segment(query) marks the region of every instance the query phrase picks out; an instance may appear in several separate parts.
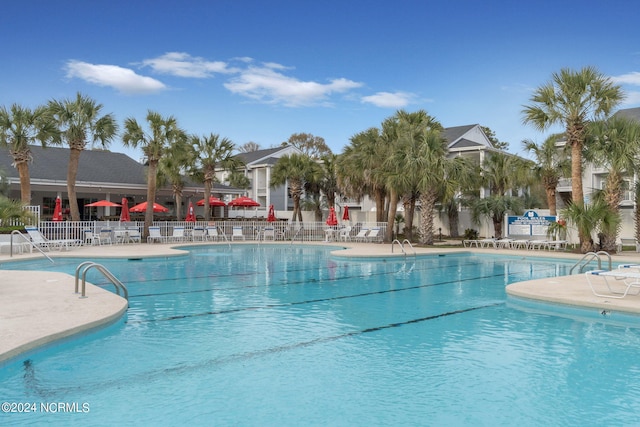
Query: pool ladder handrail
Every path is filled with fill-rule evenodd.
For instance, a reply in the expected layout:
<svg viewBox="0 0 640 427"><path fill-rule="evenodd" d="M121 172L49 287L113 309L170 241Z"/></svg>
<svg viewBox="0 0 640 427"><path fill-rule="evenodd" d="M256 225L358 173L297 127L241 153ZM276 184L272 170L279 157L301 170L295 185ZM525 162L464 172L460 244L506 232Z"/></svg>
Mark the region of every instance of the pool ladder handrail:
<svg viewBox="0 0 640 427"><path fill-rule="evenodd" d="M578 272L580 275L583 271L583 268L590 264L594 259L597 259L598 265L598 269L602 269L602 262L601 255L606 255L608 259L608 263L609 271L613 270L612 269L612 260L610 254L606 251L600 251L596 252L587 252L576 264L571 267L569 275L571 275L576 267L579 267Z"/></svg>
<svg viewBox="0 0 640 427"><path fill-rule="evenodd" d="M295 239L304 229L304 227L302 223L300 223L300 227L296 230L296 232L292 238L291 239L291 245L294 243ZM300 242L303 243L304 239L304 233L302 233L300 238Z"/></svg>
<svg viewBox="0 0 640 427"><path fill-rule="evenodd" d="M405 258L407 254L405 250L404 244L407 243L412 250L413 252L413 256L416 258L417 254L414 248L411 243L408 239L404 239L401 243L398 239L394 239L392 243L392 247L391 248L393 254L394 252L394 247L396 243L399 245L402 251L405 256Z"/></svg>
<svg viewBox="0 0 640 427"><path fill-rule="evenodd" d="M32 248L34 248L40 252L52 263L54 263L54 260L50 257L38 246L30 239L18 230L14 230L11 232L10 239L10 257L13 257L13 237L14 235L18 235L24 239L27 243L29 243Z"/></svg>
<svg viewBox="0 0 640 427"><path fill-rule="evenodd" d="M85 261L77 266L75 273L75 293L78 294L80 270L85 267L82 273L82 289L81 298L86 298L86 275L89 270L93 268L97 269L99 271L115 286L117 295L119 295L122 289L124 298L128 301L128 291L125 285L112 274L107 268L100 264L90 261Z"/></svg>
<svg viewBox="0 0 640 427"><path fill-rule="evenodd" d="M218 235L223 237L223 238L227 243L229 247L231 247L231 243L228 239L226 235L222 229L218 225L214 225L218 232Z"/></svg>

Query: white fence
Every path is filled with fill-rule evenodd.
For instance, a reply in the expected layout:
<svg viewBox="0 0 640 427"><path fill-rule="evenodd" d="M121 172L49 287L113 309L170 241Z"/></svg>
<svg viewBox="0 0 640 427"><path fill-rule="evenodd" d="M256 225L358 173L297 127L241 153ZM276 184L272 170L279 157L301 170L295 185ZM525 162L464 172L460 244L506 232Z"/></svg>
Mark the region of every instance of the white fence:
<svg viewBox="0 0 640 427"><path fill-rule="evenodd" d="M275 240L286 240L298 242L313 241L322 241L329 237L337 238L337 233L328 233L328 229L335 231L347 226L352 227L349 234L352 238L363 228L379 228L378 241L382 240L387 227L387 223L349 223L344 221L335 227L330 227L324 222L303 222L303 223L284 221L267 222L266 220L236 220L210 222L202 221L193 222L177 221L155 221L153 225L159 227L163 236L172 236L174 227L182 227L188 231L198 228L217 227L220 234L225 236L231 242L234 228L240 228L244 240L264 240L264 229L273 227ZM142 221L127 222L111 221L64 221L60 222L44 221L39 224L39 229L45 237L52 240L63 239L76 239L85 240L85 231L90 231L94 234L98 234L103 230L107 229L115 233L119 230L136 228L142 232L144 225ZM113 241L117 241L114 236Z"/></svg>

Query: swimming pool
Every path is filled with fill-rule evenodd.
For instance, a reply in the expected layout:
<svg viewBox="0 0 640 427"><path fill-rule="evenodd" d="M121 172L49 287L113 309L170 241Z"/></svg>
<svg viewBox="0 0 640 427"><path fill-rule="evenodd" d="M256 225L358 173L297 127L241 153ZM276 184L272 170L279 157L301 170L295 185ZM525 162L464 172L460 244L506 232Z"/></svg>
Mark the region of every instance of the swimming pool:
<svg viewBox="0 0 640 427"><path fill-rule="evenodd" d="M465 254L398 259L349 259L330 256L328 247L277 245L192 246L188 256L139 260L98 260L129 286L130 308L125 321L99 332L25 356L1 368L0 391L3 401L70 404L71 413L0 414L2 424L93 425L225 425L621 425L637 424L640 412L640 322L631 316L615 323L588 313L555 315L529 306L522 308L508 300L503 287L512 282L565 274L572 264L559 260ZM45 261L5 264L1 268L44 269L73 272L81 259L60 259L52 266ZM98 275L87 277L92 283L104 283Z"/></svg>

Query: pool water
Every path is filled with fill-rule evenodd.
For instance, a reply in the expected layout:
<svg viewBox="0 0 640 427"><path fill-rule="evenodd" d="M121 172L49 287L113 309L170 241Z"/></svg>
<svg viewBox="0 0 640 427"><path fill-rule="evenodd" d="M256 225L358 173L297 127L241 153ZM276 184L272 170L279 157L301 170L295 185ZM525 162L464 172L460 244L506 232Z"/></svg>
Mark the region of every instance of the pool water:
<svg viewBox="0 0 640 427"><path fill-rule="evenodd" d="M351 259L331 256L327 247L280 245L190 247L189 256L136 260L97 259L129 287L130 305L126 319L101 331L17 358L0 370L0 395L3 401L71 404L66 413L0 413L1 425L261 425L359 425L631 425L640 423L640 322L633 315L612 320L596 313L554 313L534 305L512 303L504 294L507 283L566 274L572 264L561 260L464 254L393 259ZM0 268L44 269L73 273L82 259L60 259L53 265L38 261L3 264ZM113 289L102 277L90 271L88 281Z"/></svg>

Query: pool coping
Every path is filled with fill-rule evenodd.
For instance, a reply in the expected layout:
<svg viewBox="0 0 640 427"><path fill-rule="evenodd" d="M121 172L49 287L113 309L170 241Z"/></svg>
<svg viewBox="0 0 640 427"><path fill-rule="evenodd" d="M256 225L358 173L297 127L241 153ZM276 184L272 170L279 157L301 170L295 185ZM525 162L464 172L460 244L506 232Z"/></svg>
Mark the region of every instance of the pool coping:
<svg viewBox="0 0 640 427"><path fill-rule="evenodd" d="M52 272L2 270L2 283L0 287L0 337L0 363L26 352L74 335L112 323L125 315L128 305L125 299L109 291L87 283L87 299L75 294L75 278L69 274ZM630 295L623 299L613 299L594 296L583 274L514 283L506 287L507 294L514 297L573 306L612 310L640 314L640 296ZM226 245L226 243L198 243L190 242L182 245L170 244L140 244L93 246L77 248L72 250L48 253L53 257L78 257L90 259L114 257L135 258L164 257L185 255L179 247L206 244ZM548 257L579 260L583 255L564 252L475 248L415 248L416 255L442 255L458 253L473 253L516 256L525 258ZM412 257L414 252L404 255L397 246L395 253L391 253L391 245L375 243L329 242L311 242L303 244L335 247L332 256L359 258L364 257ZM36 253L16 256L0 255L0 262L42 258L42 254ZM612 255L614 262L640 263L640 254ZM233 245L252 244L257 242L234 242ZM290 244L290 242L269 242L268 244Z"/></svg>

